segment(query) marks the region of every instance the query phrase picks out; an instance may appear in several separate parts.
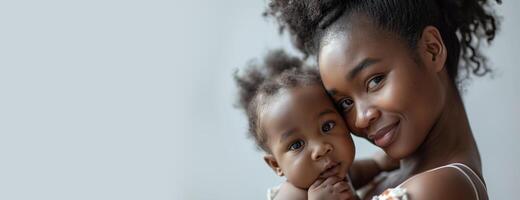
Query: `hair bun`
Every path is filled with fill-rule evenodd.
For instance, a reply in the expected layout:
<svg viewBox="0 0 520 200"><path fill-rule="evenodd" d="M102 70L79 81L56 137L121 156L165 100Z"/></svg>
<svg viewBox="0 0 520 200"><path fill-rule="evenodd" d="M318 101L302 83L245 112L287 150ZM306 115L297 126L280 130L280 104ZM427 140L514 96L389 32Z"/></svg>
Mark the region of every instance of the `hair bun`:
<svg viewBox="0 0 520 200"><path fill-rule="evenodd" d="M265 56L260 64L257 60L251 60L242 74L239 74L237 70L234 75L234 79L239 87L239 101L238 103L241 108L247 108L248 105L254 97L264 82L268 79L276 78L281 75L284 71L301 69L303 67L303 63L301 59L295 56L290 56L282 49L276 49L268 52L266 56Z"/></svg>

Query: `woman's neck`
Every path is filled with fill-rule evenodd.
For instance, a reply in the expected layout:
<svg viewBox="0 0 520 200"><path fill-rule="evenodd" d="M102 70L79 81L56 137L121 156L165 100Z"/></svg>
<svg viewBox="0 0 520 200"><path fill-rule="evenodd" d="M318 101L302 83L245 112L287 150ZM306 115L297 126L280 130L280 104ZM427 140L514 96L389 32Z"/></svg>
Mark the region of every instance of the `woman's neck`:
<svg viewBox="0 0 520 200"><path fill-rule="evenodd" d="M411 175L423 172L429 169L455 162L463 163L471 167L480 174L481 169L480 156L472 133L469 124L467 116L460 94L453 84L447 87L445 106L441 114L423 143L415 153L401 160L401 170Z"/></svg>

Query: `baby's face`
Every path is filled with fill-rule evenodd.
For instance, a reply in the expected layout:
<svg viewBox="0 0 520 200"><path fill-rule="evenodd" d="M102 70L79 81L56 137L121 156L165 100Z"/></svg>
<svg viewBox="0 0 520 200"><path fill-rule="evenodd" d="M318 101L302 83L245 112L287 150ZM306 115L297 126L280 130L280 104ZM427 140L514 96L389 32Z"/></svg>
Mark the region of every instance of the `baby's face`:
<svg viewBox="0 0 520 200"><path fill-rule="evenodd" d="M282 91L270 100L260 115L261 125L267 138L267 146L271 151L274 163L269 163L274 170L286 177L289 182L297 187L307 189L316 179L324 179L331 176L345 177L348 169L352 163L355 153L353 141L341 116L336 110L333 104L322 87L318 86L304 86Z"/></svg>

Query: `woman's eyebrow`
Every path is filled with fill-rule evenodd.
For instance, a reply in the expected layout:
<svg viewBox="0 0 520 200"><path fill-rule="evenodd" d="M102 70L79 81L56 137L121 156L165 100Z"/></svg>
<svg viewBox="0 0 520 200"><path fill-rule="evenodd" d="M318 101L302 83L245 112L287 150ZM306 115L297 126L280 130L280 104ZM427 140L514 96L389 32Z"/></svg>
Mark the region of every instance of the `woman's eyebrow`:
<svg viewBox="0 0 520 200"><path fill-rule="evenodd" d="M337 94L337 90L333 88L332 89L328 89L326 90L327 94L331 97L333 97Z"/></svg>
<svg viewBox="0 0 520 200"><path fill-rule="evenodd" d="M368 58L366 58L358 64L349 72L347 76L347 80L351 80L355 78L359 73L370 66L371 66L376 63L380 62L380 59Z"/></svg>
<svg viewBox="0 0 520 200"><path fill-rule="evenodd" d="M380 59L370 58L366 58L363 60L358 64L346 75L345 79L349 81L353 80L360 72L369 67L381 61ZM335 88L331 88L326 90L329 95L329 96L333 97L337 94L337 90Z"/></svg>

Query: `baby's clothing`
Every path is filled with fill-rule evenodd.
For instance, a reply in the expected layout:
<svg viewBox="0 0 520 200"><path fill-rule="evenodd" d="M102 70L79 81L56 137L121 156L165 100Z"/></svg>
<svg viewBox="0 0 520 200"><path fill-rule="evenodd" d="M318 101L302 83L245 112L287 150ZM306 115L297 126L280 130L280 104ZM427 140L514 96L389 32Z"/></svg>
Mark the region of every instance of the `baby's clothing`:
<svg viewBox="0 0 520 200"><path fill-rule="evenodd" d="M282 184L280 184L276 186L268 189L267 194L267 200L274 200L278 193ZM346 177L346 181L347 181L351 189L351 191L353 191L353 187L349 177ZM357 195L359 196L358 193Z"/></svg>
<svg viewBox="0 0 520 200"><path fill-rule="evenodd" d="M276 196L277 195L281 185L279 185L268 189L267 194L267 200L274 200Z"/></svg>

